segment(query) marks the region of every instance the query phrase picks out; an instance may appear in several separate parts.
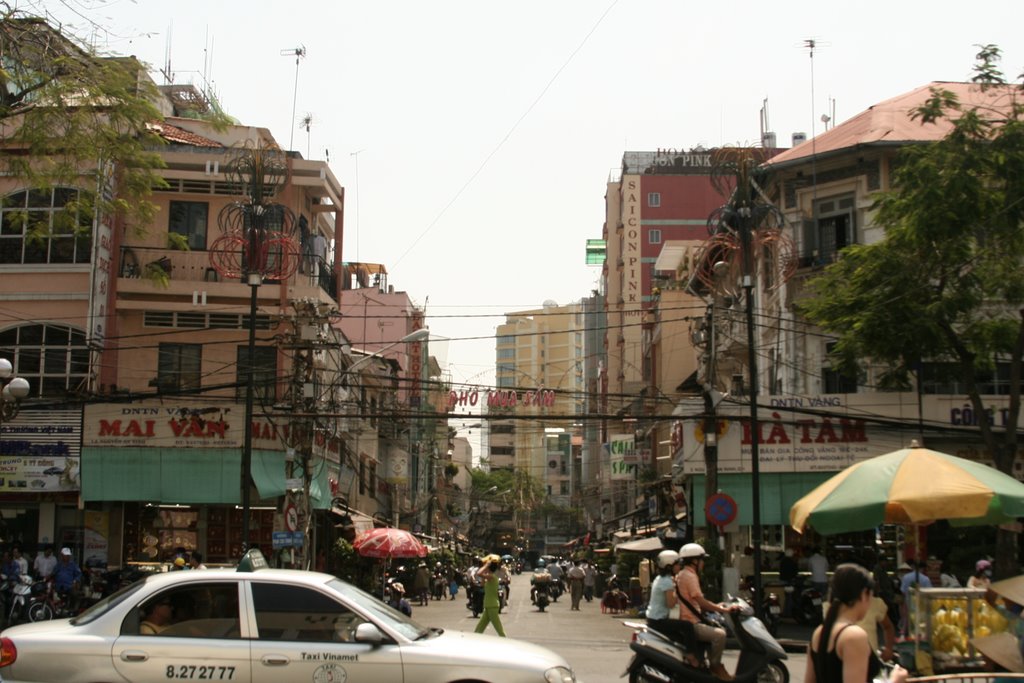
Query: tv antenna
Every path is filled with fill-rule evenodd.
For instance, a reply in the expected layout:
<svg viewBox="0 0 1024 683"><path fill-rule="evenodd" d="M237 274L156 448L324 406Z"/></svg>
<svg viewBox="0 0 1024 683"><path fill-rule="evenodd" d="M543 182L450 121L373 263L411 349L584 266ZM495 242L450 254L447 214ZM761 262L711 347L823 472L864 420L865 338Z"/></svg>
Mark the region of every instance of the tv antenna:
<svg viewBox="0 0 1024 683"><path fill-rule="evenodd" d="M293 104L290 139L289 144L289 152L293 148L295 125L299 65L302 58L306 57L306 48L301 44L298 48L283 49L279 52L283 56L294 56L296 68L294 81Z"/></svg>

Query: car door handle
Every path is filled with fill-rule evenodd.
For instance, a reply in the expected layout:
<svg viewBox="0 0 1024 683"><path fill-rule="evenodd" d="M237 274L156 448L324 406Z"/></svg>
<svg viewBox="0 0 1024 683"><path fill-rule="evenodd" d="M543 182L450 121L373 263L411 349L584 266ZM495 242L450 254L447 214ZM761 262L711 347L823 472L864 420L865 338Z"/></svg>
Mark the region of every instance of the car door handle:
<svg viewBox="0 0 1024 683"><path fill-rule="evenodd" d="M140 662L148 660L148 653L141 651L123 651L120 655L120 660L128 662Z"/></svg>
<svg viewBox="0 0 1024 683"><path fill-rule="evenodd" d="M287 665L290 661L289 657L282 655L266 655L262 657L261 661L264 665L271 666L280 666Z"/></svg>

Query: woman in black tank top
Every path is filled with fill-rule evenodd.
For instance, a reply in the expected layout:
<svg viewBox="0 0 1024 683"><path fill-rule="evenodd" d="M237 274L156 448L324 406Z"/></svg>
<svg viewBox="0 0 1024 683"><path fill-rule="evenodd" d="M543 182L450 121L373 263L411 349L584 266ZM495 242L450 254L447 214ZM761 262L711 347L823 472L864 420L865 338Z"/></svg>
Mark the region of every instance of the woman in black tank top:
<svg viewBox="0 0 1024 683"><path fill-rule="evenodd" d="M857 623L865 617L873 592L873 580L867 570L855 564L844 564L837 567L832 579L831 602L823 624L817 628L811 638L805 675L805 683L869 683L881 670L881 663L871 650L866 633ZM907 671L896 665L890 675L890 682L895 683L906 683Z"/></svg>

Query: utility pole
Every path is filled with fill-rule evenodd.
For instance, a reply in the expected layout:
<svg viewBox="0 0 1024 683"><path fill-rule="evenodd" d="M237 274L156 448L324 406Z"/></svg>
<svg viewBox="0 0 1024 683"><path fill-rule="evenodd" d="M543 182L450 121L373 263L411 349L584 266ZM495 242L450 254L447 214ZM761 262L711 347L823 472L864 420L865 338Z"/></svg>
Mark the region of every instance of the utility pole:
<svg viewBox="0 0 1024 683"><path fill-rule="evenodd" d="M311 492L313 478L318 468L326 466L325 458L316 456L314 449L318 447L325 449L334 435L326 420L318 419L320 414L337 412L341 374L339 358L330 359L339 347L334 329L329 322L337 312L325 304L312 299L302 299L291 302L295 313L291 332L287 335L284 347L293 354L292 374L288 396L292 411L289 433L290 445L295 455L288 464L290 480L301 478L298 505L304 542L299 565L308 570L317 551ZM293 493L290 489L286 494L286 500L292 500Z"/></svg>

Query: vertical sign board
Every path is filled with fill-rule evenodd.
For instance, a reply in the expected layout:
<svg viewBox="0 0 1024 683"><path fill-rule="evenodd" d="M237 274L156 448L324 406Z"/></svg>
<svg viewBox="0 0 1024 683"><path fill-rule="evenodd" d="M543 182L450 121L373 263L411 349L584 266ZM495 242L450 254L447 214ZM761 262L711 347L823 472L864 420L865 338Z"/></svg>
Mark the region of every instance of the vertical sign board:
<svg viewBox="0 0 1024 683"><path fill-rule="evenodd" d="M635 443L635 435L631 434L610 435L609 449L610 453L610 466L611 480L631 480L636 477L637 469Z"/></svg>

